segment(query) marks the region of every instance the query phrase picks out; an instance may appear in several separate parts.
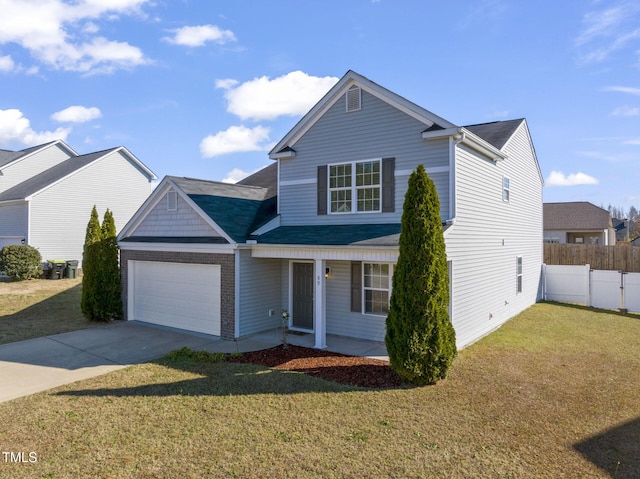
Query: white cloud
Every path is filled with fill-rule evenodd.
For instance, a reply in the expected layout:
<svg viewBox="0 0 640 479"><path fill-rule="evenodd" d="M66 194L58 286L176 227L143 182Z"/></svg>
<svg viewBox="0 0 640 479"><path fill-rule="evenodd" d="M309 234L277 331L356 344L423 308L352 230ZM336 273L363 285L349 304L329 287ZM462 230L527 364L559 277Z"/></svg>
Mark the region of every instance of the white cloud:
<svg viewBox="0 0 640 479"><path fill-rule="evenodd" d="M629 139L624 141L623 144L632 145L640 145L640 137L635 138Z"/></svg>
<svg viewBox="0 0 640 479"><path fill-rule="evenodd" d="M204 46L208 42L214 42L220 44L236 41L236 38L233 32L229 30L223 30L215 25L203 25L199 26L186 26L178 29L170 30L174 33L174 37L164 37L163 40L173 44L194 47Z"/></svg>
<svg viewBox="0 0 640 479"><path fill-rule="evenodd" d="M203 157L208 158L230 153L256 151L267 151L271 146L269 139L270 128L261 126L257 126L253 128L248 128L244 126L231 126L228 129L206 137L200 142L200 150Z"/></svg>
<svg viewBox="0 0 640 479"><path fill-rule="evenodd" d="M44 143L58 139L65 140L71 131L71 128L59 128L54 131L37 132L32 129L29 121L19 109L9 109L7 110L0 110L0 144L8 144L15 141L31 146Z"/></svg>
<svg viewBox="0 0 640 479"><path fill-rule="evenodd" d="M14 70L15 66L13 59L9 56L5 56L0 56L0 72L8 72Z"/></svg>
<svg viewBox="0 0 640 479"><path fill-rule="evenodd" d="M624 106L619 107L612 111L611 115L614 116L626 116L624 117L636 116L640 115L640 108L636 107L631 107L626 105Z"/></svg>
<svg viewBox="0 0 640 479"><path fill-rule="evenodd" d="M224 95L227 102L227 111L243 119L264 120L272 120L283 115L295 116L305 114L339 79L335 77L319 77L311 76L301 71L295 71L277 78L271 79L265 76L251 80L241 84L232 83L236 80L218 80L215 86L226 90Z"/></svg>
<svg viewBox="0 0 640 479"><path fill-rule="evenodd" d="M151 0L79 0L73 3L68 3L62 0L2 0L2 15L0 15L0 44L16 43L26 50L38 61L52 68L87 73L107 73L116 70L150 63L140 49L125 42L118 42L94 35L98 29L92 21L98 19L112 21L123 15L140 14L142 6ZM83 27L77 24L86 22Z"/></svg>
<svg viewBox="0 0 640 479"><path fill-rule="evenodd" d="M102 115L101 111L96 107L72 106L50 115L52 119L58 122L77 123L81 123L93 120L101 117Z"/></svg>
<svg viewBox="0 0 640 479"><path fill-rule="evenodd" d="M640 38L640 30L637 26L638 20L637 16L640 11L640 5L633 1L620 1L615 5L605 8L588 12L583 18L584 30L575 38L575 45L584 50L582 61L586 63L599 62L607 59L610 54L625 47L632 41Z"/></svg>
<svg viewBox="0 0 640 479"><path fill-rule="evenodd" d="M554 186L565 186L588 185L598 184L599 182L596 178L580 172L567 175L561 172L553 170L545 180L545 186L553 187Z"/></svg>
<svg viewBox="0 0 640 479"><path fill-rule="evenodd" d="M640 96L640 88L633 87L617 86L610 86L603 89L606 91L612 91L630 94L638 96Z"/></svg>

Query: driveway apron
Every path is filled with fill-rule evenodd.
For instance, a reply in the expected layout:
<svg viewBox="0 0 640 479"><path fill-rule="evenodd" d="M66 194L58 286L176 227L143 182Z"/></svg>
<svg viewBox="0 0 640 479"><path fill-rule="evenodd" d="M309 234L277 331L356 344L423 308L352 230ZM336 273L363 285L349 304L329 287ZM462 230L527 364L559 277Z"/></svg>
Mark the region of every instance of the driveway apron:
<svg viewBox="0 0 640 479"><path fill-rule="evenodd" d="M119 321L112 324L13 343L0 345L0 402L46 390L62 385L103 374L132 365L150 361L161 357L173 350L187 346L193 349L204 349L215 350L217 344L224 343L218 337L171 330L134 322Z"/></svg>

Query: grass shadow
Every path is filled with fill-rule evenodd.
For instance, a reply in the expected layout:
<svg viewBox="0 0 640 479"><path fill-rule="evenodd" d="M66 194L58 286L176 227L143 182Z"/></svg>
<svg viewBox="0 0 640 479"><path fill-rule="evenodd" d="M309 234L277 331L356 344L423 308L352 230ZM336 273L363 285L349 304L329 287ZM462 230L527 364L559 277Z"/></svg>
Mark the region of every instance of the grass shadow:
<svg viewBox="0 0 640 479"><path fill-rule="evenodd" d="M610 314L634 319L640 319L640 313L629 312L625 312L617 310L602 309L584 305L573 303L566 303L554 301L547 301L543 300L538 303L544 304L548 304L555 305L563 307L572 308L577 310L593 312L606 314Z"/></svg>
<svg viewBox="0 0 640 479"><path fill-rule="evenodd" d="M574 445L574 447L582 456L614 478L640 478L640 417L610 429L589 438Z"/></svg>
<svg viewBox="0 0 640 479"><path fill-rule="evenodd" d="M166 376L177 378L164 381L159 379L153 383L129 387L105 387L93 389L75 389L56 392L57 396L93 397L158 397L181 396L241 396L271 394L280 395L287 395L314 392L340 392L366 390L362 388L340 384L297 372L274 369L266 366L235 363L225 361L220 363L170 362L159 360L148 364L167 367L176 370ZM183 375L179 373L186 373L190 376L195 375L199 377L186 379L177 379Z"/></svg>
<svg viewBox="0 0 640 479"><path fill-rule="evenodd" d="M43 300L33 303L29 293L25 293L25 307L9 314L0 314L0 344L4 344L87 328L101 324L87 320L83 315L80 306L82 291L82 284L77 284L69 288L49 295L45 292L36 293L43 296ZM7 300L20 301L21 292L7 293ZM1 310L12 310L16 309L16 304L4 305ZM0 296L0 301L4 300Z"/></svg>

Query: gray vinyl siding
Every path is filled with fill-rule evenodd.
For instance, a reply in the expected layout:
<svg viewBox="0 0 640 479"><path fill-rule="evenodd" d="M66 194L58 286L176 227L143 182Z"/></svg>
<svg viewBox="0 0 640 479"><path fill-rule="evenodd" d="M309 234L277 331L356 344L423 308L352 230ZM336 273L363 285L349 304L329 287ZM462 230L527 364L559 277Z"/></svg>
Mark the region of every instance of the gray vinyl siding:
<svg viewBox="0 0 640 479"><path fill-rule="evenodd" d="M40 249L43 259L81 260L87 224L89 220L92 207L96 205L101 222L107 208L112 210L118 232L126 224L151 192L151 185L146 177L119 152L113 152L34 197L31 202L31 235L29 243Z"/></svg>
<svg viewBox="0 0 640 479"><path fill-rule="evenodd" d="M484 159L465 147L458 147L456 158L457 210L455 223L446 234L447 259L452 262L452 321L457 333L457 346L462 347L488 333L535 302L537 298L542 260L542 183L530 143L528 131L523 123L503 150L510 156L497 163ZM516 295L516 256L523 256L523 292ZM511 194L509 203L502 200L502 176L510 177Z"/></svg>
<svg viewBox="0 0 640 479"><path fill-rule="evenodd" d="M427 126L385 102L363 91L362 96L362 110L355 112L345 113L344 97L338 100L293 146L296 151L296 158L289 160L280 160L280 193L279 200L282 225L320 224L395 223L400 221L403 200L407 187L408 175L395 175L395 213L367 213L317 216L317 200L315 192L318 166L328 164L382 158L395 158L395 171L413 171L421 162L427 168L445 168L449 166L449 144L447 140L426 141L420 137ZM441 214L444 220L449 217L448 201L449 195L449 174L440 172L433 175L441 202ZM304 184L286 184L300 181Z"/></svg>
<svg viewBox="0 0 640 479"><path fill-rule="evenodd" d="M27 238L28 232L28 203L24 202L23 203L4 205L0 206L0 236L18 236Z"/></svg>
<svg viewBox="0 0 640 479"><path fill-rule="evenodd" d="M239 316L240 336L243 336L266 330L275 328L281 325L280 319L283 307L281 301L281 283L280 279L282 259L274 259L252 258L249 250L238 250L240 264L239 309ZM270 318L268 313L271 308L275 314Z"/></svg>
<svg viewBox="0 0 640 479"><path fill-rule="evenodd" d="M54 145L44 150L37 152L32 155L18 161L2 170L3 176L0 176L0 191L5 191L14 186L56 165L69 158L69 156L59 145Z"/></svg>
<svg viewBox="0 0 640 479"><path fill-rule="evenodd" d="M219 232L215 231L181 196L177 196L177 210L173 211L168 211L166 193L161 196L159 201L130 236L175 236L179 237L184 236L221 236Z"/></svg>
<svg viewBox="0 0 640 479"><path fill-rule="evenodd" d="M331 268L331 276L326 282L326 305L327 333L338 335L378 341L384 341L386 317L350 312L351 271L350 267L351 263L347 261L328 261L327 266Z"/></svg>

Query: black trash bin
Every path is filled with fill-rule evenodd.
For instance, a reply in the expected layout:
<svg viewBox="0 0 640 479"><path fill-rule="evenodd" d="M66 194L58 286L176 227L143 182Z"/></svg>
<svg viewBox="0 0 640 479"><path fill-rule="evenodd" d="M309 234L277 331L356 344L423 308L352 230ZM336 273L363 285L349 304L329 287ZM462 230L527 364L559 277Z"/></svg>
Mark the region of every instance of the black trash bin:
<svg viewBox="0 0 640 479"><path fill-rule="evenodd" d="M64 277L66 278L70 278L72 279L77 277L77 272L79 260L69 260L67 261L66 262L66 267L64 270Z"/></svg>
<svg viewBox="0 0 640 479"><path fill-rule="evenodd" d="M66 261L62 260L48 260L48 275L49 279L60 279L63 277L63 273L66 266Z"/></svg>

